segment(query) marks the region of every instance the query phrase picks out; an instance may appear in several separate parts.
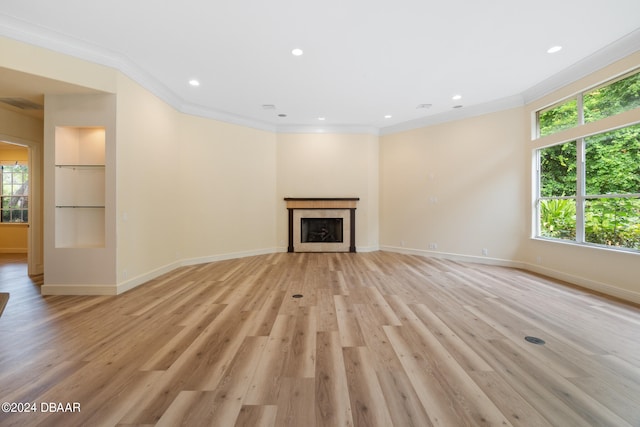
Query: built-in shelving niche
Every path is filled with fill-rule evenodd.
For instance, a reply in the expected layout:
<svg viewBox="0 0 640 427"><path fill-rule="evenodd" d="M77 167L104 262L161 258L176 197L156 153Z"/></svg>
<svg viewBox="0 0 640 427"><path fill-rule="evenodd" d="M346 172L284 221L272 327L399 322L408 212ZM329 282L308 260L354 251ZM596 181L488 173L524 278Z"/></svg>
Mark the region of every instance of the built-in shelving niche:
<svg viewBox="0 0 640 427"><path fill-rule="evenodd" d="M82 127L60 126L55 128L55 248L80 248L105 247L105 127Z"/></svg>

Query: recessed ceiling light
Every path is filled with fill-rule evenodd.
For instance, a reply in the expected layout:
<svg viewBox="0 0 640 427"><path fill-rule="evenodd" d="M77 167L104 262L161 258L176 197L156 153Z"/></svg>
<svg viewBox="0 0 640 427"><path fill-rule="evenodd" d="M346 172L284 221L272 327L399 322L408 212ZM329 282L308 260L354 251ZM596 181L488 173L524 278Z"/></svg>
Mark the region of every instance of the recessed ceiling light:
<svg viewBox="0 0 640 427"><path fill-rule="evenodd" d="M323 121L325 120L325 117L318 117L318 120Z"/></svg>
<svg viewBox="0 0 640 427"><path fill-rule="evenodd" d="M550 54L558 52L561 50L562 50L562 46L553 46L547 50L547 53L551 53Z"/></svg>
<svg viewBox="0 0 640 427"><path fill-rule="evenodd" d="M196 87L200 85L200 82L199 81L195 79L191 79L189 82L190 85Z"/></svg>
<svg viewBox="0 0 640 427"><path fill-rule="evenodd" d="M288 116L285 114L278 114L278 117L284 118Z"/></svg>
<svg viewBox="0 0 640 427"><path fill-rule="evenodd" d="M385 115L384 118L387 119L392 118L392 115Z"/></svg>
<svg viewBox="0 0 640 427"><path fill-rule="evenodd" d="M463 107L463 105L455 105L451 108L458 109Z"/></svg>
<svg viewBox="0 0 640 427"><path fill-rule="evenodd" d="M294 48L291 52L293 56L300 56L304 53L302 49L298 48Z"/></svg>
<svg viewBox="0 0 640 427"><path fill-rule="evenodd" d="M263 104L262 107L265 110L275 110L276 108L277 107L273 104Z"/></svg>
<svg viewBox="0 0 640 427"><path fill-rule="evenodd" d="M457 94L453 96L452 99L455 100L459 100L463 97L459 94Z"/></svg>

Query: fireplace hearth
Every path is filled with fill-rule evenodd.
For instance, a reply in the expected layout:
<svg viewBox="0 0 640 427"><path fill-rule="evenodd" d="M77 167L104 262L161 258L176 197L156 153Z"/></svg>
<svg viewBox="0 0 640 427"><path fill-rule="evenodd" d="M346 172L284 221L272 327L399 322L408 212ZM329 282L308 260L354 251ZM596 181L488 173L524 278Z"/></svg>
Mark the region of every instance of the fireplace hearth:
<svg viewBox="0 0 640 427"><path fill-rule="evenodd" d="M289 241L288 252L356 252L355 243L355 215L356 203L360 198L285 198L289 215Z"/></svg>

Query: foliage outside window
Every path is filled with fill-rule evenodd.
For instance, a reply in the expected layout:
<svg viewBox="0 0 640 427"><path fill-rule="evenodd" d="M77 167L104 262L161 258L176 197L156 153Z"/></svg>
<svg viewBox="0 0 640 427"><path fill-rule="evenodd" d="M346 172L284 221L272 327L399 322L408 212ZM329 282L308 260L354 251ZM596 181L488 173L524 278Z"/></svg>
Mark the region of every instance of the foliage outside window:
<svg viewBox="0 0 640 427"><path fill-rule="evenodd" d="M28 223L28 195L29 175L27 165L16 162L12 164L4 164L0 165L2 173L2 190L0 194L1 207L0 222L7 223Z"/></svg>
<svg viewBox="0 0 640 427"><path fill-rule="evenodd" d="M576 99L572 99L539 112L538 114L539 136L545 136L567 129L574 127L578 125L578 112Z"/></svg>
<svg viewBox="0 0 640 427"><path fill-rule="evenodd" d="M538 150L538 225L537 236L628 249L640 250L640 124L631 124L627 126L544 148ZM640 106L640 72L604 86L581 94L575 99L538 113L538 130L540 135L572 127L575 119L568 111L570 105L582 105L583 109L576 108L577 117L582 123L591 122Z"/></svg>

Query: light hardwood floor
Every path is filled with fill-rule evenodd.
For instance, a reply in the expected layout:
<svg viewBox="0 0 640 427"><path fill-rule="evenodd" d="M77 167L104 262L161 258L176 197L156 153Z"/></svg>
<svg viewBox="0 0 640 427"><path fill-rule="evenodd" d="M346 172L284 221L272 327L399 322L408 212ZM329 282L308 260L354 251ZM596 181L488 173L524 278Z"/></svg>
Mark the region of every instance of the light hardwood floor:
<svg viewBox="0 0 640 427"><path fill-rule="evenodd" d="M351 254L274 254L181 268L117 297L39 296L39 283L26 277L26 264L1 256L0 291L11 291L11 298L0 320L0 402L36 403L37 413L0 413L0 426L218 425L223 426L527 426L640 426L640 309L519 270L383 252ZM80 404L80 413L42 413L42 403ZM524 336L535 336L547 341L543 346L525 342Z"/></svg>

